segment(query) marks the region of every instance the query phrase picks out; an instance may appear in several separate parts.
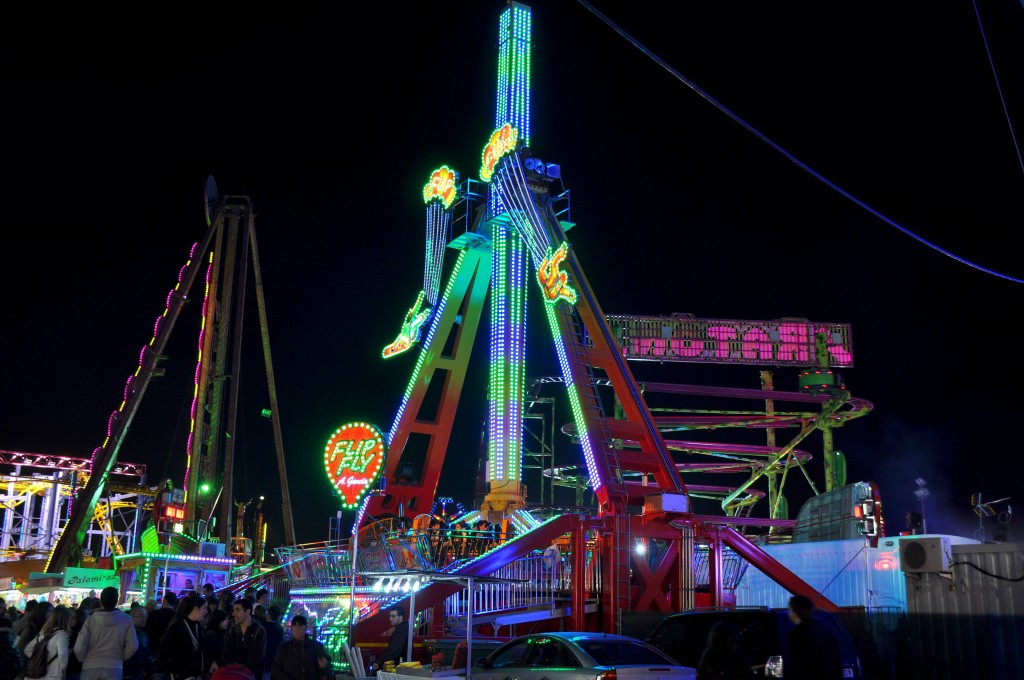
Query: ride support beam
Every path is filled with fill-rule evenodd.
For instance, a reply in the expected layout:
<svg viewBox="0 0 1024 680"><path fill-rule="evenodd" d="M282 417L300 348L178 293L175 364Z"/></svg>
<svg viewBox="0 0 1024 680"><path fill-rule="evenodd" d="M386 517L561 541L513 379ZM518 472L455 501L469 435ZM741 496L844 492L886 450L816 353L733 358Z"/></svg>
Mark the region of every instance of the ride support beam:
<svg viewBox="0 0 1024 680"><path fill-rule="evenodd" d="M80 566L82 558L82 546L106 479L115 464L119 450L152 378L159 373L156 366L162 358L170 335L189 295L193 284L205 262L204 257L213 235L220 226L221 220L219 213L207 230L202 241L195 246L173 289L167 299L167 307L158 321L155 335L142 353L139 366L135 374L129 377L121 407L112 413L108 425L108 435L103 444L94 451L89 471L89 480L74 500L68 521L56 543L44 570L52 573L62 571L69 566Z"/></svg>
<svg viewBox="0 0 1024 680"><path fill-rule="evenodd" d="M810 598L815 607L832 612L838 612L840 608L819 592L787 568L734 529L722 526L715 529L716 535L722 542L761 571L767 576L791 593L804 595Z"/></svg>
<svg viewBox="0 0 1024 680"><path fill-rule="evenodd" d="M572 532L572 572L574 581L571 593L571 614L570 619L573 630L586 630L585 622L586 614L585 609L586 579L586 558L587 548L585 523L581 522Z"/></svg>
<svg viewBox="0 0 1024 680"><path fill-rule="evenodd" d="M388 436L389 451L382 476L387 482L386 494L369 497L366 507L367 516L429 512L433 504L454 420L491 279L491 253L489 240L477 236L461 249L460 258L450 276L429 331L425 335L419 358ZM413 433L424 436L427 444L419 479L397 481L397 472L410 437ZM420 413L430 384L443 380L438 410L428 418ZM455 336L452 342L448 342L451 335Z"/></svg>

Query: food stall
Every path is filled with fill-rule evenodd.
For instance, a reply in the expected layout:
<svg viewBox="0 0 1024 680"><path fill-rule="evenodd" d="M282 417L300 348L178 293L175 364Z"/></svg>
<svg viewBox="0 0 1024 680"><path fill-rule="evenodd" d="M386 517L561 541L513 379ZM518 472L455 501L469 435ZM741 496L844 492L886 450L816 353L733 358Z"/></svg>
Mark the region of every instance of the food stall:
<svg viewBox="0 0 1024 680"><path fill-rule="evenodd" d="M137 601L144 603L150 599L160 600L168 590L178 595L183 591L199 591L205 583L212 583L216 591L229 585L231 569L235 564L234 558L211 557L194 554L182 554L147 552L138 552L115 557L115 562L123 604Z"/></svg>

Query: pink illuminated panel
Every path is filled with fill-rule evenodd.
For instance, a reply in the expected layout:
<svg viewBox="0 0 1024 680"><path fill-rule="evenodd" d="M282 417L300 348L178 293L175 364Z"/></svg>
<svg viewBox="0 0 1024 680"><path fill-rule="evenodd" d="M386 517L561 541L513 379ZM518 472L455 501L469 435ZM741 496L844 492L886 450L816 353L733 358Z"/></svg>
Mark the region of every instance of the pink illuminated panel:
<svg viewBox="0 0 1024 680"><path fill-rule="evenodd" d="M699 319L686 315L666 317L647 317L624 315L609 315L607 319L627 359L642 360L808 367L818 365L817 343L822 339L827 349L829 367L851 367L853 362L850 324L812 322L804 319L787 319L767 321Z"/></svg>

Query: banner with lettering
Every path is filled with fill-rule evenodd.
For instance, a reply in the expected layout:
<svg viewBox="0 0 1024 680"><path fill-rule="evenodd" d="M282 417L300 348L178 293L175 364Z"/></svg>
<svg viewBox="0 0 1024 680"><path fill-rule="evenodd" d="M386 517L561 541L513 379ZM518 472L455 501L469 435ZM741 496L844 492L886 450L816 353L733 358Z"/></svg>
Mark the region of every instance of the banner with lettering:
<svg viewBox="0 0 1024 680"><path fill-rule="evenodd" d="M63 585L66 588L93 589L98 592L107 587L120 588L120 580L115 571L85 568L67 567L64 574Z"/></svg>

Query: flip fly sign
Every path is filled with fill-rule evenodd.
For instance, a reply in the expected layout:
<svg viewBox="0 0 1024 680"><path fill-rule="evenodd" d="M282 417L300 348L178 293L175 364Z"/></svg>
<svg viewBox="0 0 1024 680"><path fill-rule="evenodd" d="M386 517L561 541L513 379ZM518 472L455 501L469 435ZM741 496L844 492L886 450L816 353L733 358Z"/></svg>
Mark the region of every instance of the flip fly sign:
<svg viewBox="0 0 1024 680"><path fill-rule="evenodd" d="M386 456L386 447L384 436L378 428L366 422L352 422L342 426L330 437L325 448L324 461L327 475L331 484L342 499L342 504L345 509L356 509L363 497L381 474Z"/></svg>

